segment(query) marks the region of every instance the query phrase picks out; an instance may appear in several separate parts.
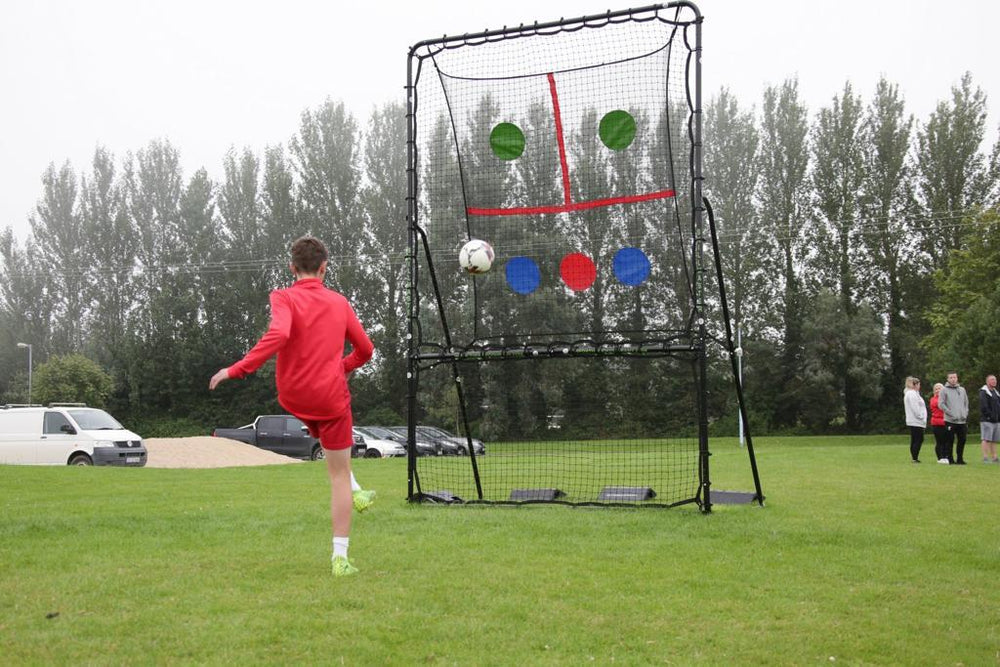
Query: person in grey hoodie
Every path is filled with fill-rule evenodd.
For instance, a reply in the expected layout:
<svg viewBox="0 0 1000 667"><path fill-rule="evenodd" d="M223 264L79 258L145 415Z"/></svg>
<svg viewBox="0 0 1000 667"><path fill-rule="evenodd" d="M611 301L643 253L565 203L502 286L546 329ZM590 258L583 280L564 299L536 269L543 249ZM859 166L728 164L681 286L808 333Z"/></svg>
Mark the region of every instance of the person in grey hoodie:
<svg viewBox="0 0 1000 667"><path fill-rule="evenodd" d="M965 388L959 384L957 372L949 372L947 376L947 382L941 391L938 404L944 415L947 432L946 450L950 459L953 442L955 446L955 456L954 463L958 465L965 465L964 452L967 434L967 421L969 409L968 397Z"/></svg>

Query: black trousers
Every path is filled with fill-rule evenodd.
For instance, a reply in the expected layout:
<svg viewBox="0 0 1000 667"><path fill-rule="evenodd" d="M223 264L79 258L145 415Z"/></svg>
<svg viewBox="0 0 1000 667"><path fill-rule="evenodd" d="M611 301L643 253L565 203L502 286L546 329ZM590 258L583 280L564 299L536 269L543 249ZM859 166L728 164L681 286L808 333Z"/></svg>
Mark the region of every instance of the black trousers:
<svg viewBox="0 0 1000 667"><path fill-rule="evenodd" d="M917 461L924 437L924 427L909 426L910 434L910 450L911 456L914 461Z"/></svg>
<svg viewBox="0 0 1000 667"><path fill-rule="evenodd" d="M964 451L967 435L967 425L964 423L954 423L946 421L946 427L948 431L947 451L949 460L956 463L964 462ZM953 442L955 446L954 452L956 454L954 459L951 458L952 446Z"/></svg>
<svg viewBox="0 0 1000 667"><path fill-rule="evenodd" d="M946 426L932 426L935 440L935 454L937 460L946 459L950 461L951 457L950 447L948 443L948 431Z"/></svg>

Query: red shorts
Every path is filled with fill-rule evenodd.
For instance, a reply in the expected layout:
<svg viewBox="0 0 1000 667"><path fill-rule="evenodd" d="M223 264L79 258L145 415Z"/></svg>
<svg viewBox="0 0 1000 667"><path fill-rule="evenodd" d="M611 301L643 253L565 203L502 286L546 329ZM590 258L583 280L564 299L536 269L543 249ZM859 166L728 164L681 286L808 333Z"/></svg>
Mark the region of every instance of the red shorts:
<svg viewBox="0 0 1000 667"><path fill-rule="evenodd" d="M353 444L353 423L352 414L349 410L344 416L338 418L319 421L299 418L307 427L311 436L319 440L323 449L330 450L341 450L350 448Z"/></svg>

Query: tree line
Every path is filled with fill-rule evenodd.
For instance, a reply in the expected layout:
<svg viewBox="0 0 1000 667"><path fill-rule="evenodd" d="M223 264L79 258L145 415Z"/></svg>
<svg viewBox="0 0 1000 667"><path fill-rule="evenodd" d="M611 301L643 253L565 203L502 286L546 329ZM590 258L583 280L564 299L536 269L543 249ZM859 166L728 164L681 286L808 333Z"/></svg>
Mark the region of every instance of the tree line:
<svg viewBox="0 0 1000 667"><path fill-rule="evenodd" d="M31 233L22 245L7 227L0 238L0 393L9 403L26 401L26 363L15 342L31 342L36 363L77 352L97 362L115 381L106 405L118 416L152 432L173 429L200 433L214 425L244 423L258 413L279 410L273 390L273 363L226 392L207 392L207 377L241 357L267 327L269 290L289 285L288 248L292 239L309 232L323 239L331 253L329 282L350 298L378 348L378 362L353 388L360 413L384 411L386 419L399 420L405 405L398 378L403 372L400 326L405 248L405 113L398 103L375 110L363 129L341 102L330 101L302 113L298 132L284 145L267 147L260 156L247 148L224 156L222 181L213 182L204 168L185 178L178 149L161 139L119 159L100 147L88 169L78 173L70 164L52 165L42 174L42 193L30 219Z"/></svg>
<svg viewBox="0 0 1000 667"><path fill-rule="evenodd" d="M145 434L205 432L215 425L236 425L274 409L273 364L223 392L207 392L207 380L215 370L239 358L266 328L268 290L288 285L287 247L295 237L309 232L325 240L331 253L329 284L349 297L376 345L376 360L351 382L357 421L398 424L405 417L406 118L401 104L381 106L362 125L336 101L303 112L297 131L285 145L228 152L219 182L200 169L185 177L177 149L162 139L119 158L98 147L88 168L79 172L68 163L46 169L29 237L20 244L9 227L0 236L0 393L8 403L26 398L26 359L17 342L31 342L36 364L75 354L96 362L113 380L105 405ZM802 104L795 79L766 89L759 107L743 105L723 88L705 108L705 191L716 213L732 313L742 329L745 379L754 428L761 431L856 432L893 429L902 423L900 401L905 375L924 375L926 388L953 368L970 384L1000 367L1000 345L991 328L1000 295L996 278L1000 142L986 146L987 98L967 74L925 120L913 119L897 86L883 80L867 101L847 83L828 105L813 113ZM509 398L523 386L538 394L544 387L524 379L536 372L515 363L516 370L478 373L471 390L506 406L509 418L490 420L492 438L509 436L520 420ZM736 431L727 362L716 354L711 365L712 418L720 432ZM456 411L443 390L427 415L453 428ZM662 416L623 400L631 419L655 424ZM590 392L603 378L582 376L573 391ZM427 177L428 189L452 187Z"/></svg>
<svg viewBox="0 0 1000 667"><path fill-rule="evenodd" d="M906 112L905 98L898 87L883 78L867 101L848 83L822 108L812 114L801 102L796 79L766 89L760 109L746 109L724 89L706 108L705 190L714 201L726 250L723 255L734 315L744 335L746 381L751 411L764 429L857 432L895 429L902 423L901 394L906 375L924 376L927 391L953 369L970 385L982 383L985 374L1000 372L1000 338L987 317L996 312L996 265L989 266L987 246L996 234L1000 176L1000 139L990 148L986 142L987 98L968 73L922 122Z"/></svg>

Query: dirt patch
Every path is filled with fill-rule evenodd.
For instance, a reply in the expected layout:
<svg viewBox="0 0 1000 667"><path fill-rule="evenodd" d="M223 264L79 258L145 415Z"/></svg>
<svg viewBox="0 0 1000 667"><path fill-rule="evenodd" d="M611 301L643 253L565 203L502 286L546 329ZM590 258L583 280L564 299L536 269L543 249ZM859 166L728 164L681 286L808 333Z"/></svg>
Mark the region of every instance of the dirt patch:
<svg viewBox="0 0 1000 667"><path fill-rule="evenodd" d="M301 460L274 453L248 444L226 438L208 436L179 438L150 438L143 440L148 453L146 467L161 468L210 468L269 465L293 463L301 463Z"/></svg>

